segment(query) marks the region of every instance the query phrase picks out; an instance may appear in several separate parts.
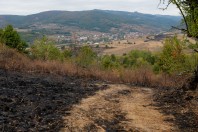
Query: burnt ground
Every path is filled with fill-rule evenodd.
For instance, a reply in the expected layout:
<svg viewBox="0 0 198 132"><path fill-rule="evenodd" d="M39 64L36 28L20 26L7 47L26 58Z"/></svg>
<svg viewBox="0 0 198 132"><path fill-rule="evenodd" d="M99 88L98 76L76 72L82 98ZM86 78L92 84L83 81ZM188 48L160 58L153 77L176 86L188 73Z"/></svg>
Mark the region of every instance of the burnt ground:
<svg viewBox="0 0 198 132"><path fill-rule="evenodd" d="M157 88L155 94L154 99L156 103L155 105L159 108L160 111L166 115L173 115L174 117L174 119L168 120L166 121L174 123L178 128L179 131L190 132L197 132L198 130L198 95L198 91L185 91L181 88Z"/></svg>
<svg viewBox="0 0 198 132"><path fill-rule="evenodd" d="M96 131L100 130L105 131L172 131L180 131L193 132L198 131L198 117L196 112L198 104L198 97L196 92L183 91L182 89L170 88L161 88L155 89L138 87L123 85L118 85L106 84L96 79L87 79L82 77L70 76L58 76L46 74L45 75L16 72L6 72L0 69L0 131L10 132L17 131L74 131Z"/></svg>
<svg viewBox="0 0 198 132"><path fill-rule="evenodd" d="M93 95L96 91L106 89L106 85L95 85L95 83L99 81L95 80L89 79L84 79L76 77L67 76L63 77L57 77L53 75L40 75L24 74L17 72L4 72L4 70L0 70L0 131L12 132L15 131L59 131L62 126L64 122L62 118L64 116L69 115L69 111L72 105L78 104L81 99Z"/></svg>

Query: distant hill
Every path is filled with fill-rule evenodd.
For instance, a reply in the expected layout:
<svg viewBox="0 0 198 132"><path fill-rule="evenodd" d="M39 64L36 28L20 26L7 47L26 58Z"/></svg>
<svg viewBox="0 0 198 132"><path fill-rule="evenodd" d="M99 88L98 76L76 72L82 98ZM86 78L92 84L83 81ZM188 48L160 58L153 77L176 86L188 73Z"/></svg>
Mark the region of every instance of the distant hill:
<svg viewBox="0 0 198 132"><path fill-rule="evenodd" d="M8 24L11 24L19 28L26 27L37 24L57 24L65 26L72 26L87 30L105 32L110 32L112 28L113 29L118 29L123 27L124 26L131 26L138 27L136 26L143 27L152 29L155 31L167 30L171 28L171 26L179 25L181 19L182 18L178 16L174 16L156 15L144 14L136 12L131 13L131 12L116 11L102 10L91 10L89 11L51 11L43 12L36 14L24 16L8 15L0 15L0 27L2 27Z"/></svg>

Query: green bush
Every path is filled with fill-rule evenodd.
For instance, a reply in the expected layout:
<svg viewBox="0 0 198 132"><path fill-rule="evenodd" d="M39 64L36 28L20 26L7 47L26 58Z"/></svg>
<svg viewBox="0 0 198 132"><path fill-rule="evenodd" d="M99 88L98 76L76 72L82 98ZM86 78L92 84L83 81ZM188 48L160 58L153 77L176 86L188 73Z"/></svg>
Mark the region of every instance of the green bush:
<svg viewBox="0 0 198 132"><path fill-rule="evenodd" d="M68 49L65 49L62 53L65 59L66 58L67 59L72 57L72 51Z"/></svg>
<svg viewBox="0 0 198 132"><path fill-rule="evenodd" d="M20 36L17 31L15 31L13 27L10 25L9 25L3 29L0 29L0 42L5 44L6 45L11 48L15 48L19 51L21 52L25 52L25 50L27 47L28 46L26 42L22 40Z"/></svg>
<svg viewBox="0 0 198 132"><path fill-rule="evenodd" d="M31 56L34 58L43 60L47 61L45 60L63 60L63 54L61 54L60 50L54 45L52 41L51 41L45 37L42 37L44 38L35 41L31 48Z"/></svg>
<svg viewBox="0 0 198 132"><path fill-rule="evenodd" d="M149 64L144 58L141 57L137 59L136 62L135 66L137 67L141 67L146 65L150 65Z"/></svg>
<svg viewBox="0 0 198 132"><path fill-rule="evenodd" d="M88 46L83 46L83 48L82 46L80 50L77 54L76 59L76 64L82 67L88 67L92 64L94 64L92 63L96 60L97 56L95 52Z"/></svg>
<svg viewBox="0 0 198 132"><path fill-rule="evenodd" d="M122 58L122 63L124 66L125 67L137 67L141 64L142 65L146 64L147 66L147 64L152 65L154 65L155 62L157 57L150 52L148 51L143 51L136 50L132 51L126 55Z"/></svg>
<svg viewBox="0 0 198 132"><path fill-rule="evenodd" d="M187 72L192 72L190 73L194 72L197 67L198 63L198 54L196 53L191 54L185 55L185 63L183 65L186 73Z"/></svg>
<svg viewBox="0 0 198 132"><path fill-rule="evenodd" d="M183 52L184 45L183 41L180 41L176 36L172 38L167 38L165 41L162 53L161 53L157 62L154 69L157 70L170 74L174 72L180 72L184 71L185 67L184 66L186 62L185 61L185 54Z"/></svg>
<svg viewBox="0 0 198 132"><path fill-rule="evenodd" d="M106 55L102 57L101 60L101 64L102 68L106 69L110 69L117 68L121 65L120 64L118 60L115 55L110 55L112 56Z"/></svg>

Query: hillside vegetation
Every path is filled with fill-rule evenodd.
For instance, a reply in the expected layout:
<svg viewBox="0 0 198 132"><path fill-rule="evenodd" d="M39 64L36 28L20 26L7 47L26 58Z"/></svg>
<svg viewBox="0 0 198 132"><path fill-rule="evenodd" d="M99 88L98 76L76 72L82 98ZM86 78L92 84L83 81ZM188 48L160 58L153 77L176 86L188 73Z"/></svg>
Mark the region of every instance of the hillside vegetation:
<svg viewBox="0 0 198 132"><path fill-rule="evenodd" d="M24 53L22 54L18 53L13 49L6 48L7 46L12 48L16 48L20 47L22 40L16 41L15 46L10 45L10 43L6 43L1 45L2 63L1 63L4 68L8 68L8 70L17 70L31 72L43 72L59 74L63 75L66 74L77 75L89 77L93 76L107 81L128 83L153 87L161 86L162 87L174 87L181 86L185 84L185 79L192 74L197 64L197 54L195 53L186 54L184 51L186 49L190 50L191 47L196 46L195 44L191 44L189 41L183 40L179 40L176 36L172 38L167 38L164 43L164 47L161 53L152 53L148 51L142 51L134 50L122 56L111 55L107 55L99 56L93 51L91 47L85 46L79 48L75 48L67 49L61 51L55 46L54 42L49 39L45 37L41 39L35 40L34 44L27 51L19 49L17 50ZM10 35L8 39L15 41L17 35ZM17 32L11 29L10 34L17 33ZM2 37L2 43L8 40ZM2 31L6 32L5 31L9 26ZM179 80L184 82L178 83Z"/></svg>
<svg viewBox="0 0 198 132"><path fill-rule="evenodd" d="M79 27L81 29L91 30L103 32L110 32L111 29L114 28L118 29L123 27L123 25L134 26L134 27L141 26L147 28L152 29L155 31L167 30L171 28L171 26L176 26L180 24L181 17L177 16L172 16L154 15L144 14L136 12L133 13L129 12L116 11L96 10L91 10L89 11L52 11L44 12L36 14L25 16L3 15L0 16L1 21L0 26L1 27L10 24L14 25L16 27L25 28L30 27L36 24L59 24L65 26Z"/></svg>

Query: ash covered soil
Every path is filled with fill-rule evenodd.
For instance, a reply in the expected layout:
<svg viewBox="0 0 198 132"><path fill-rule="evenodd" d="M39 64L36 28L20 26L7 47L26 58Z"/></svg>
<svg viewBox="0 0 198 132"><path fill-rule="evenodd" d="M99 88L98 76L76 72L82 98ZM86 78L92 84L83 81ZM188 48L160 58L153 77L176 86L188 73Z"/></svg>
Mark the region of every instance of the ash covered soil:
<svg viewBox="0 0 198 132"><path fill-rule="evenodd" d="M197 91L191 92L173 88L150 88L138 87L122 84L106 84L105 82L94 79L89 79L81 77L71 76L57 76L49 74L33 74L0 70L0 131L10 132L17 131L97 131L110 131L108 132L122 131L198 131L198 96Z"/></svg>
<svg viewBox="0 0 198 132"><path fill-rule="evenodd" d="M61 77L56 77L52 75L38 75L40 76L24 74L17 72L10 72L6 73L2 70L0 70L0 131L7 131L5 132L14 131L59 131L64 124L62 117L67 115L72 105L78 104L81 99L93 95L97 90L101 90L106 88L105 84L100 86L95 84L98 80L84 79L76 77L67 77L69 76Z"/></svg>
<svg viewBox="0 0 198 132"><path fill-rule="evenodd" d="M153 96L155 103L154 105L157 106L158 110L159 110L165 115L171 115L175 118L171 119L167 119L166 121L174 123L174 124L178 129L178 131L187 132L198 132L198 89L194 91L188 90L187 91L181 88L157 88L159 89L155 89L155 95Z"/></svg>

